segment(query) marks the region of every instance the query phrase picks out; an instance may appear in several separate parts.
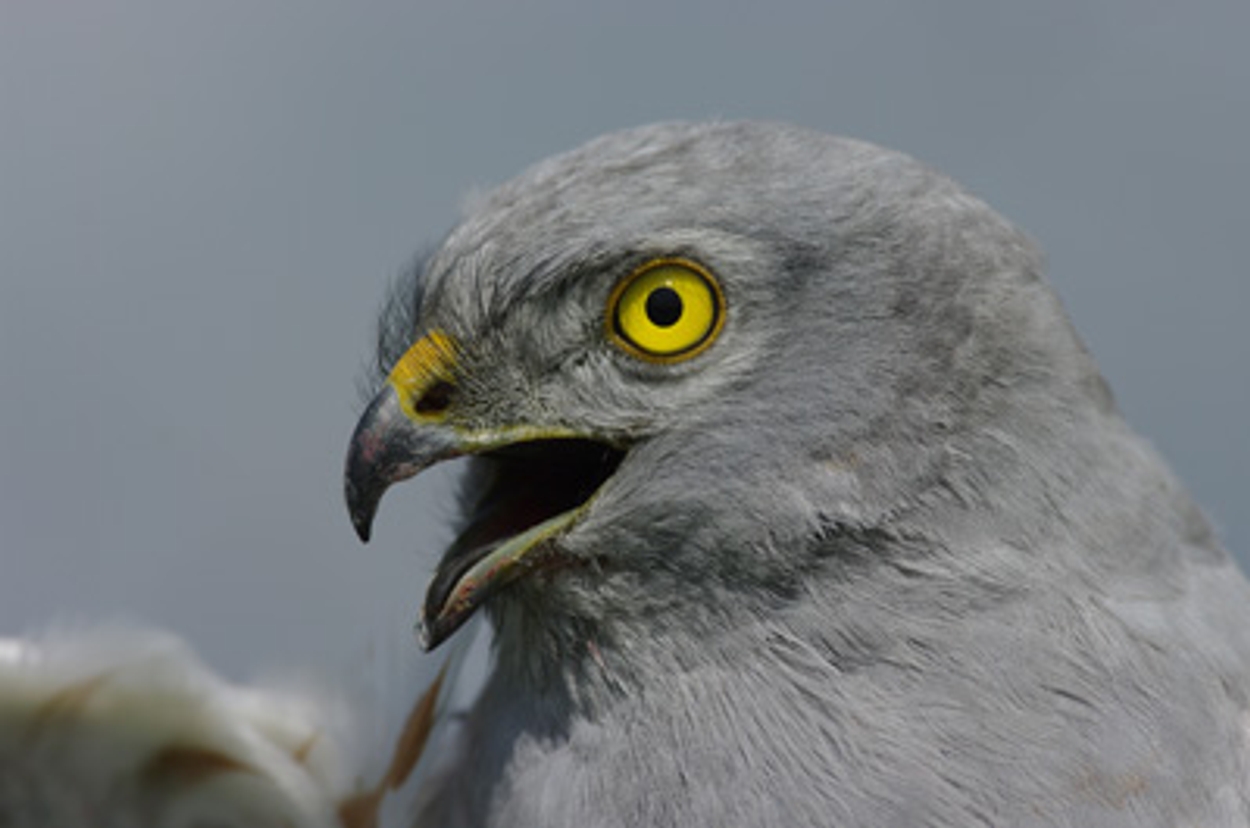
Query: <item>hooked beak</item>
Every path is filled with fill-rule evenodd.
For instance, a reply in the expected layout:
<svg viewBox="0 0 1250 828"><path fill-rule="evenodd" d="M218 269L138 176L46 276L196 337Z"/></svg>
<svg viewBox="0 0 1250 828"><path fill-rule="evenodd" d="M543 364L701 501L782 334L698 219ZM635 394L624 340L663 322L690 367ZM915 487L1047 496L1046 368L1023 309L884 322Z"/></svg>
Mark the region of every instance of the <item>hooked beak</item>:
<svg viewBox="0 0 1250 828"><path fill-rule="evenodd" d="M436 330L414 344L392 370L382 390L367 406L352 435L345 467L345 497L354 528L363 542L369 541L372 523L382 496L390 485L414 475L437 462L462 454L464 449L453 433L441 426L454 385L456 347L453 339Z"/></svg>
<svg viewBox="0 0 1250 828"><path fill-rule="evenodd" d="M453 633L475 610L500 589L548 558L552 540L570 527L585 512L591 498L620 464L625 452L609 444L562 428L522 425L490 430L471 430L447 422L457 392L458 346L449 336L436 330L416 342L393 368L382 391L369 403L353 434L346 461L345 495L352 522L360 538L367 542L379 502L389 486L443 460L472 453L488 466L465 528L444 555L429 586L422 614L421 632L426 649L432 649Z"/></svg>

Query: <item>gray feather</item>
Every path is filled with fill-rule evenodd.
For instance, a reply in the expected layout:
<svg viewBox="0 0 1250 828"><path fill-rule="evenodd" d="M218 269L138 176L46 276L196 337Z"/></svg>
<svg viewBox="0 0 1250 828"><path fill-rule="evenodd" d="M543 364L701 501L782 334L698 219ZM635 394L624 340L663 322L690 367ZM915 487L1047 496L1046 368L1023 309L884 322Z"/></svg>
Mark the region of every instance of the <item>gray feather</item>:
<svg viewBox="0 0 1250 828"><path fill-rule="evenodd" d="M1041 256L1025 236L945 177L900 154L783 125L661 125L608 136L533 168L486 199L427 262L422 295L400 327L450 330L466 347L458 408L467 423L564 425L617 438L632 448L587 515L560 542L588 565L516 583L489 606L498 632L495 670L465 724L460 751L428 792L421 824L454 825L1227 826L1250 824L1247 692L1250 688L1250 591L1194 504L1148 445L1130 430L1042 274ZM729 309L722 337L699 358L671 367L638 362L603 339L604 296L629 269L656 255L683 255L700 260L721 279Z"/></svg>

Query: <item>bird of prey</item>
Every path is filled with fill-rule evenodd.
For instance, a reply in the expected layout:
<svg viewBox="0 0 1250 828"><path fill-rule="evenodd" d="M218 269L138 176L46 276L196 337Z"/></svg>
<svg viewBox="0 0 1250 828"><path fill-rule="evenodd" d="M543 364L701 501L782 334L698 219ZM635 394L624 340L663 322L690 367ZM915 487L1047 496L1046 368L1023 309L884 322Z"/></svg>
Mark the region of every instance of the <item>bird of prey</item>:
<svg viewBox="0 0 1250 828"><path fill-rule="evenodd" d="M481 200L388 304L378 338L385 379L357 425L347 457L345 495L362 538L388 485L448 458L467 456L460 533L439 562L421 614L426 646L435 647L480 608L495 627L494 668L422 802L420 826L1247 826L1250 815L1250 590L1200 512L1156 454L1121 418L1105 383L1044 278L1040 254L1021 232L947 178L900 153L774 123L663 124L610 135L536 166Z"/></svg>

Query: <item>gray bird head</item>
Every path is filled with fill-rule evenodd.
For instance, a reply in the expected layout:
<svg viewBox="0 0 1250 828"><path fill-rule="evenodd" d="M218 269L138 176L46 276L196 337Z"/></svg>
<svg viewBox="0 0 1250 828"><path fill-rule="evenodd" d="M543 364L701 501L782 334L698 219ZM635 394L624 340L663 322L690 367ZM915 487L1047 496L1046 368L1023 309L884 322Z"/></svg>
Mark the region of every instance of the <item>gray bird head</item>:
<svg viewBox="0 0 1250 828"><path fill-rule="evenodd" d="M764 611L841 574L829 557L861 547L873 533L923 525L953 537L997 510L995 479L1026 473L1036 480L1002 490L1043 500L1047 476L1073 473L1083 447L1062 435L1068 424L1112 412L1107 390L1040 276L1039 256L1023 236L951 181L903 155L778 124L660 125L611 135L537 166L488 196L445 240L386 311L379 358L387 378L356 428L347 462L347 498L356 527L364 538L386 486L445 458L468 455L463 526L432 582L423 614L428 647L439 643L479 606L488 603L500 626L549 643L535 652L555 652L570 629L625 636L644 619L647 634L696 636L738 613ZM1045 510L1010 508L995 531L1018 537L1041 531ZM960 504L960 521L911 519L939 505ZM1005 447L1036 462L1005 464Z"/></svg>

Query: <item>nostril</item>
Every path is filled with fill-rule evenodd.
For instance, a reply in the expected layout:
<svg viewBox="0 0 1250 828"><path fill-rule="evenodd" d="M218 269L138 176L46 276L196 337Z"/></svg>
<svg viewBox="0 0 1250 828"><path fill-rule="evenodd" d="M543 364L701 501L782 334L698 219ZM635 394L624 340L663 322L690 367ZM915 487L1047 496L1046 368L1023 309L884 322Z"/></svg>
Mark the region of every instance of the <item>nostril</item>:
<svg viewBox="0 0 1250 828"><path fill-rule="evenodd" d="M454 392L454 386L449 382L438 380L416 402L414 407L416 412L423 415L437 415L443 413L450 405Z"/></svg>

